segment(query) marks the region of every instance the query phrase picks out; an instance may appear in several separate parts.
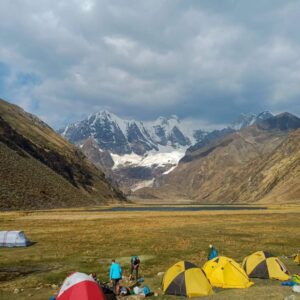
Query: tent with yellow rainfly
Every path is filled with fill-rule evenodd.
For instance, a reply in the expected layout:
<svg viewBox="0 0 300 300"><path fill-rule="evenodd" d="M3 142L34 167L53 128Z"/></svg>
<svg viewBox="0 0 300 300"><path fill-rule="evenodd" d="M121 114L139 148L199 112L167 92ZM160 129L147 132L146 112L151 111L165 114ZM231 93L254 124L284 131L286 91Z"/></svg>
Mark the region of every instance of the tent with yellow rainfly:
<svg viewBox="0 0 300 300"><path fill-rule="evenodd" d="M272 279L276 279L284 281L289 280L290 276L289 272L284 265L278 258L267 252L263 251L259 251L250 255L245 258L242 265L247 274L251 278Z"/></svg>
<svg viewBox="0 0 300 300"><path fill-rule="evenodd" d="M254 284L250 281L247 275L240 265L232 259L223 256L219 256L205 263L203 269L212 286L223 288L247 288Z"/></svg>
<svg viewBox="0 0 300 300"><path fill-rule="evenodd" d="M181 296L192 297L206 296L212 294L212 287L202 270L193 264L189 262L184 261L180 261L167 270L164 276L162 285L162 289L165 294Z"/></svg>
<svg viewBox="0 0 300 300"><path fill-rule="evenodd" d="M294 258L294 260L296 263L300 264L300 254L297 254Z"/></svg>

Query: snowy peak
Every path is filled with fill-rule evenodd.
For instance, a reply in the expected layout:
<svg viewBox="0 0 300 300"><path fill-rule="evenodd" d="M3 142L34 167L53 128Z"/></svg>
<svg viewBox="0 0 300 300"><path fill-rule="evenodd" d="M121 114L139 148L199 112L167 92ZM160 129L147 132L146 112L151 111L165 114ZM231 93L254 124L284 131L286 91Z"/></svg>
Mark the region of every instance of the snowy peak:
<svg viewBox="0 0 300 300"><path fill-rule="evenodd" d="M142 155L149 151L158 151L162 147L169 147L175 149L191 145L191 138L181 130L181 124L179 118L174 114L170 118L160 117L153 122L144 122L133 120L128 120L122 119L106 110L103 110L88 116L85 120L69 125L62 131L62 135L75 144L80 144L92 136L98 144L100 149L109 151L113 153L121 155L133 153L138 155Z"/></svg>
<svg viewBox="0 0 300 300"><path fill-rule="evenodd" d="M130 153L130 148L127 143L127 139L124 134L124 130L126 126L125 122L107 111L101 111L96 113L89 116L84 120L67 126L62 135L72 142L72 143L79 144L83 142L87 139L93 137L98 144L101 149L105 150L109 150L114 149L116 152L124 154L126 153Z"/></svg>
<svg viewBox="0 0 300 300"><path fill-rule="evenodd" d="M181 123L179 119L176 115L172 115L170 118L160 117L153 122L146 123L147 129L152 139L159 145L164 146L168 146L174 148L178 148L187 146L191 145L191 138L188 134L184 133L184 127Z"/></svg>
<svg viewBox="0 0 300 300"><path fill-rule="evenodd" d="M184 121L181 121L175 114L167 118L162 116L151 122L149 121L145 122L134 120L128 120L120 118L114 114L106 110L102 110L90 115L85 119L79 122L69 125L64 129L60 131L63 136L73 143L78 144L83 144L88 138L92 138L97 142L99 149L106 150L115 154L121 155L134 153L138 155L143 155L151 151L170 151L181 149L185 150L192 145L203 141L209 133L198 128ZM239 130L258 122L266 120L274 116L270 112L265 111L258 114L241 114L228 128L231 130Z"/></svg>
<svg viewBox="0 0 300 300"><path fill-rule="evenodd" d="M240 116L233 122L229 125L229 128L236 130L240 130L247 127L252 125L258 122L259 121L267 120L269 118L273 117L273 114L268 111L264 111L258 114L240 114Z"/></svg>
<svg viewBox="0 0 300 300"><path fill-rule="evenodd" d="M167 129L173 128L175 126L180 126L180 119L175 115L173 115L169 118L163 117L161 116L158 118L153 122L148 122L149 125L155 126L159 126L163 127Z"/></svg>
<svg viewBox="0 0 300 300"><path fill-rule="evenodd" d="M257 115L257 120L264 120L268 119L272 117L274 117L274 115L268 111L264 111L260 113Z"/></svg>

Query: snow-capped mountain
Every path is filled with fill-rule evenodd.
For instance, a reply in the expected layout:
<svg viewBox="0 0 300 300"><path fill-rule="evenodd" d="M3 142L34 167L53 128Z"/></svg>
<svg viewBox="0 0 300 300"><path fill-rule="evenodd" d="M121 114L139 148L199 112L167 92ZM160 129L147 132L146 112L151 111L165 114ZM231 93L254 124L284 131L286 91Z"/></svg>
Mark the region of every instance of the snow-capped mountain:
<svg viewBox="0 0 300 300"><path fill-rule="evenodd" d="M251 114L243 114L234 122L226 128L209 132L200 128L193 122L181 121L177 116L173 115L170 118L160 117L153 121L144 122L135 120L125 120L105 110L90 115L86 119L70 125L59 131L63 136L71 142L79 146L88 158L96 165L102 168L105 172L108 178L119 185L125 193L135 190L144 186L151 186L156 178L163 176L173 171L181 159L185 157L186 153L202 147L212 140L220 138L233 132L244 128L262 120L272 117L272 113L264 112L257 115Z"/></svg>
<svg viewBox="0 0 300 300"><path fill-rule="evenodd" d="M78 144L83 144L88 138L92 138L98 143L100 150L106 150L118 155L132 154L143 155L150 151L159 151L162 149L169 148L169 152L173 149L180 149L188 147L200 137L199 132L205 135L205 132L194 129L194 131L187 128L181 123L177 116L172 116L169 118L160 117L156 120L152 122L145 122L133 120L124 120L107 111L101 111L91 115L84 120L67 126L64 130L60 130L63 136L73 143Z"/></svg>
<svg viewBox="0 0 300 300"><path fill-rule="evenodd" d="M274 116L273 115L273 114L268 111L264 111L258 114L242 114L233 122L229 125L229 128L236 130L240 130L247 127L252 125L260 121L266 120L267 119Z"/></svg>
<svg viewBox="0 0 300 300"><path fill-rule="evenodd" d="M64 137L73 143L78 145L89 159L96 165L102 168L105 172L107 177L118 184L126 193L141 186L149 185L157 176L161 176L170 172L175 168L180 160L185 154L186 149L204 137L207 132L187 123L180 121L178 117L173 115L169 118L161 117L151 122L145 122L134 120L128 120L122 119L112 113L104 110L91 115L85 119L76 123L69 125L60 132Z"/></svg>

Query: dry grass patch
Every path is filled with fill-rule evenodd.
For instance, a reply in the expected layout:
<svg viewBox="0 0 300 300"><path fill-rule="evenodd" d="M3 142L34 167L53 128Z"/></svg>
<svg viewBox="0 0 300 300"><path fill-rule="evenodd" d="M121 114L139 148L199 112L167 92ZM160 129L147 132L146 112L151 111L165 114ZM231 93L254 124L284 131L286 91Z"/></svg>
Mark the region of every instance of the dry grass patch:
<svg viewBox="0 0 300 300"><path fill-rule="evenodd" d="M53 284L59 285L69 272L80 271L89 273L97 272L102 281L108 281L108 270L111 258L115 258L121 262L127 276L129 272L129 257L133 254L139 254L142 260L141 275L145 278L145 282L154 290L159 292L160 280L156 275L159 271L164 271L171 265L179 260L189 260L200 266L205 262L207 247L210 242L216 245L221 254L231 257L240 262L248 254L257 250L267 250L279 256L287 256L297 251L300 244L300 236L295 233L295 228L300 228L300 209L294 207L286 210L228 212L131 212L125 213L115 212L56 211L50 212L18 213L9 213L1 214L0 223L1 228L9 230L16 229L23 229L36 244L32 247L20 249L0 249L0 276L0 295L0 299L15 299L14 288L25 289L18 295L18 299L45 299L56 292L46 285ZM246 290L229 290L217 292L211 299L263 299L266 294L275 293L279 299L291 293L289 288L281 287L279 282L265 280ZM291 260L284 260L293 272L300 271ZM174 299L163 295L164 299ZM7 272L6 277L3 270ZM13 275L19 272L18 276Z"/></svg>

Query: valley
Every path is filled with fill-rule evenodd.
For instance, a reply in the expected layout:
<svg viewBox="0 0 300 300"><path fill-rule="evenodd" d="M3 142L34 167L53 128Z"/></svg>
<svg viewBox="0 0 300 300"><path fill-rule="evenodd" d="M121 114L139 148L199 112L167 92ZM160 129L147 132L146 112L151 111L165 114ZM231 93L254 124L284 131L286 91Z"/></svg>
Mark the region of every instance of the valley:
<svg viewBox="0 0 300 300"><path fill-rule="evenodd" d="M289 0L281 1L173 1L115 1L103 0L11 1L0 1L0 300L180 300L189 298L209 300L300 300L300 50L299 28L300 1Z"/></svg>
<svg viewBox="0 0 300 300"><path fill-rule="evenodd" d="M254 203L260 201L270 203L274 201L280 203L292 202L297 203L300 198L300 190L293 181L298 182L299 178L297 163L299 159L299 140L300 118L289 113L274 115L266 111L256 115L252 114L243 114L226 127L209 131L197 127L196 123L187 125L184 120L179 120L175 115L168 119L161 117L152 122L145 122L133 120L124 120L105 110L91 115L87 119L70 125L60 131L64 137L78 146L95 165L104 170L107 178L114 183L124 192L126 196L135 201L139 199L191 199L197 203ZM282 173L266 177L273 172L268 168ZM295 165L292 177L287 173ZM279 167L271 167L275 159ZM288 151L291 155L290 162L286 157ZM282 184L283 176L289 183ZM290 180L285 176L290 176Z"/></svg>
<svg viewBox="0 0 300 300"><path fill-rule="evenodd" d="M158 272L163 272L177 261L188 260L201 267L207 259L208 244L213 243L221 254L233 258L240 263L247 254L257 250L265 250L279 256L291 272L299 272L299 267L289 257L297 251L300 240L294 229L300 226L300 207L288 205L269 206L266 210L171 211L96 211L113 207L94 207L88 211L84 208L36 211L25 211L0 213L0 227L9 229L22 228L30 239L36 243L29 248L1 249L0 254L0 298L8 300L15 299L30 299L34 300L47 299L56 294L65 277L75 271L90 273L97 272L99 279L105 283L108 279L108 270L111 259L114 258L123 265L125 277L129 275L129 259L133 252L141 257L141 275L152 291L158 293L157 299L178 299L180 298L163 295L161 291L161 277L157 276ZM291 294L291 287L283 287L278 280L258 280L248 289L216 289L214 295L202 299L264 299L267 293L271 299L281 299ZM14 294L15 289L19 290L18 294Z"/></svg>
<svg viewBox="0 0 300 300"><path fill-rule="evenodd" d="M175 114L169 118L161 117L151 122L123 119L107 111L99 111L76 123L70 124L58 132L65 138L79 147L93 163L103 170L108 178L113 182L128 196L134 196L136 191L144 197L142 188L157 187L163 181L165 176L173 171L181 160L186 158L188 153L231 134L237 132L257 123L274 117L271 113L266 111L256 115L252 114L243 114L225 128L210 130L200 128L196 121L180 120Z"/></svg>

